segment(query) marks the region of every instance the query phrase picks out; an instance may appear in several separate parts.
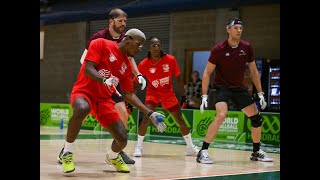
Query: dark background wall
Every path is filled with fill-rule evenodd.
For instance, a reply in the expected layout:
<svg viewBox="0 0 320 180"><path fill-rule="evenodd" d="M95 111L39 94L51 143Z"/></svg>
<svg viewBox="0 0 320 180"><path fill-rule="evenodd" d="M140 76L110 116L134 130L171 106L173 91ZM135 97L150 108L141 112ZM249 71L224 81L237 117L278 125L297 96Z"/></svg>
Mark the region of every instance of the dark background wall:
<svg viewBox="0 0 320 180"><path fill-rule="evenodd" d="M73 84L76 80L80 65L79 61L85 46L86 42L89 37L89 20L81 21L78 19L68 20L73 22L67 22L60 20L60 24L52 20L50 24L50 18L45 19L40 17L40 23L45 30L44 55L44 59L40 63L40 102L63 103L68 103L68 98ZM184 76L185 64L186 60L185 53L186 49L195 48L201 48L210 49L218 41L226 38L225 27L221 25L221 11L229 11L231 7L215 8L215 7L199 9L195 8L192 9L180 10L176 12L160 12L158 13L170 13L170 46L169 53L173 54L177 59L183 76ZM251 4L234 7L245 24L245 28L242 37L252 43L254 48L255 56L260 57L274 59L280 59L280 3L262 3L260 4ZM136 17L150 16L154 14L146 13L142 15L137 14L131 9L133 15L128 12L131 21ZM175 80L174 85L178 96L180 96ZM142 59L136 59L138 64ZM101 17L96 19L101 21ZM104 14L103 18L107 18ZM140 97L144 95L139 94Z"/></svg>

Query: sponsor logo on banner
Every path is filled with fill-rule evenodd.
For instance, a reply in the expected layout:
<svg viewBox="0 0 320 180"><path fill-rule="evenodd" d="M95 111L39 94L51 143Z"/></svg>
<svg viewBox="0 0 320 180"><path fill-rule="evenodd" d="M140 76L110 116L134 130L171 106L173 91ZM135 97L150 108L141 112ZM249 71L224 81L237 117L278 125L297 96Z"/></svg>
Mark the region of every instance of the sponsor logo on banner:
<svg viewBox="0 0 320 180"><path fill-rule="evenodd" d="M244 142L245 140L245 133L243 132L244 120L244 116L242 112L228 111L227 116L223 122L220 126L218 132L215 137L216 140L229 141L233 141ZM207 132L209 126L214 119L216 114L216 111L212 110L207 110L202 114L201 115L200 110L194 110L194 128L195 130L192 135L193 138L204 138Z"/></svg>
<svg viewBox="0 0 320 180"><path fill-rule="evenodd" d="M150 125L152 124L151 122L149 126L150 130L149 133L154 135L158 135L171 136L181 137L181 134L180 129L178 124L175 120L173 116L165 110L163 109L158 109L160 108L156 109L155 110L155 111L160 113L166 116L166 117L164 120L164 122L167 126L166 130L162 133L158 132L154 125ZM182 118L186 124L188 128L193 129L193 112L191 111L186 110L182 110ZM148 131L147 132L148 134Z"/></svg>
<svg viewBox="0 0 320 180"><path fill-rule="evenodd" d="M68 104L58 104L44 103L40 103L40 125L49 126L60 126L60 122L62 119L63 123L63 124L67 124L72 114L72 110L70 105Z"/></svg>
<svg viewBox="0 0 320 180"><path fill-rule="evenodd" d="M266 144L270 144L278 146L280 145L280 113L264 113L262 112L260 113L263 119L263 121L261 127L262 132L261 137L261 142ZM251 131L252 127L251 126L251 120L248 118L246 118L246 123L245 130L248 132L247 135L246 141L248 142L252 142L252 138Z"/></svg>

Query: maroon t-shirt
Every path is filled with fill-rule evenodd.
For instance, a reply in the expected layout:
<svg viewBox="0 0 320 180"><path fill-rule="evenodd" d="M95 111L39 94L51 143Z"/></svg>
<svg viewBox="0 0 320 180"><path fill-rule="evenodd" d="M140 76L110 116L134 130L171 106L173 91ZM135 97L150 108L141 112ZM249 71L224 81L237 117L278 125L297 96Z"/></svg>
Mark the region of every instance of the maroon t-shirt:
<svg viewBox="0 0 320 180"><path fill-rule="evenodd" d="M122 33L118 39L114 39L111 35L109 31L109 30L108 26L107 28L101 30L93 34L88 41L86 48L87 49L88 49L90 44L92 40L99 38L103 38L108 40L115 41L119 43L120 43L123 38L124 38L125 34L124 32Z"/></svg>
<svg viewBox="0 0 320 180"><path fill-rule="evenodd" d="M241 39L237 48L233 48L229 45L227 39L213 46L208 61L216 65L215 71L216 73L214 79L214 85L222 85L231 88L238 88L244 86L244 76L246 68L246 63L254 61L254 56L253 49L250 43Z"/></svg>

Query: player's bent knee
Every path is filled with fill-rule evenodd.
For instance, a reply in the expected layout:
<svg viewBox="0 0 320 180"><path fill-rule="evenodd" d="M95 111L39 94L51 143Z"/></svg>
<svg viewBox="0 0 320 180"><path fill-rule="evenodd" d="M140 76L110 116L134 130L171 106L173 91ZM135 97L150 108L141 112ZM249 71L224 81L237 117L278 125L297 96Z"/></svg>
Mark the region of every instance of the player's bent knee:
<svg viewBox="0 0 320 180"><path fill-rule="evenodd" d="M262 120L263 122L262 115L261 117L260 113L257 114L253 116L249 117L250 118L252 127L258 128L259 127L262 125Z"/></svg>

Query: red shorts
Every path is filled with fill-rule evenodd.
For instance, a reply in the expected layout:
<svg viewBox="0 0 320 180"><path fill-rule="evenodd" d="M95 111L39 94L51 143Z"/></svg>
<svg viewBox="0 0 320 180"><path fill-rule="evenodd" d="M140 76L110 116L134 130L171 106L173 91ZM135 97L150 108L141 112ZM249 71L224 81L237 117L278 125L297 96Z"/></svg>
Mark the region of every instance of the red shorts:
<svg viewBox="0 0 320 180"><path fill-rule="evenodd" d="M168 96L162 96L162 97L158 95L152 94L147 94L146 97L145 104L149 104L153 106L155 109L157 106L160 102L163 109L167 109L170 112L175 111L181 108L180 107L180 106L177 99L175 94L173 93L171 94L166 95Z"/></svg>
<svg viewBox="0 0 320 180"><path fill-rule="evenodd" d="M115 102L110 98L102 100L93 100L83 93L75 93L71 95L70 100L70 102L71 106L73 102L76 98L80 97L84 97L88 102L90 106L90 114L95 117L97 121L101 124L101 126L105 128L111 123L117 120L121 120L119 115L115 108L114 109Z"/></svg>

